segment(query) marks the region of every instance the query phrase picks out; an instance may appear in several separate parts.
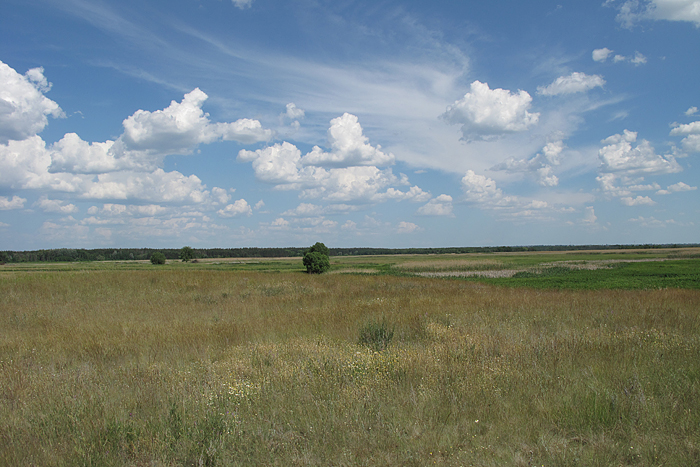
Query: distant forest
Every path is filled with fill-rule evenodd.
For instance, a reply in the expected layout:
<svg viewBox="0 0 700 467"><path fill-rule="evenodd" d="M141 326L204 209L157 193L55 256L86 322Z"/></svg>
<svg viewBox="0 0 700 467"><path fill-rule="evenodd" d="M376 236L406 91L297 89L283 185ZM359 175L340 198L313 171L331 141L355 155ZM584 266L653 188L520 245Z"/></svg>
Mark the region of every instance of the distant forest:
<svg viewBox="0 0 700 467"><path fill-rule="evenodd" d="M398 249L361 247L351 248L330 248L330 256L392 255L403 254L443 254L553 251L631 249L646 249L698 247L700 244L646 244L644 245L551 245L529 246L467 247L425 248L402 248ZM113 261L148 260L154 252L162 252L168 260L179 259L180 249L124 248L80 249L61 248L30 251L0 251L0 263L43 262ZM308 247L266 248L194 248L195 258L261 258L302 257Z"/></svg>

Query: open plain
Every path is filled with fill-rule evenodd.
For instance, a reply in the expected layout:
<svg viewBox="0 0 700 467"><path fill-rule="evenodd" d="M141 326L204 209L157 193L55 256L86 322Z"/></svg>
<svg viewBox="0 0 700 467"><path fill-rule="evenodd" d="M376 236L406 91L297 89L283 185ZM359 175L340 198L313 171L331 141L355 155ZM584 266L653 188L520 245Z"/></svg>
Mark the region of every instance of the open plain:
<svg viewBox="0 0 700 467"><path fill-rule="evenodd" d="M292 465L601 465L699 465L700 459L700 260L697 250L362 257L332 258L332 273L312 276L302 272L301 258L232 261L210 259L188 264L171 262L163 266L135 262L8 264L0 267L0 464L17 466L128 465L177 466ZM510 277L421 277L420 273L519 270Z"/></svg>

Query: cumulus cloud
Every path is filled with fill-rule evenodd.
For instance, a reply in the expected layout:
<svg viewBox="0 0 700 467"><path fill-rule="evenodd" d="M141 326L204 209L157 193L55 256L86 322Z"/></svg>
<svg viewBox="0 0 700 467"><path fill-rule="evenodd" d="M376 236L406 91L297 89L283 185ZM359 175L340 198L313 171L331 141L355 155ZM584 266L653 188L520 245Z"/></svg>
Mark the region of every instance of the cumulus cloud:
<svg viewBox="0 0 700 467"><path fill-rule="evenodd" d="M618 7L619 12L616 19L624 27L631 28L637 23L642 20L656 20L679 21L685 21L694 23L696 27L700 27L700 1L696 0L628 0ZM616 2L607 1L606 4L611 4Z"/></svg>
<svg viewBox="0 0 700 467"><path fill-rule="evenodd" d="M66 204L66 202L61 200L53 200L49 199L45 194L36 202L32 205L36 207L47 213L54 213L69 214L77 212L78 208L73 204Z"/></svg>
<svg viewBox="0 0 700 467"><path fill-rule="evenodd" d="M482 175L477 174L471 170L468 170L461 181L468 201L474 202L482 204L486 203L490 204L501 200L504 196L502 190L497 187L495 181Z"/></svg>
<svg viewBox="0 0 700 467"><path fill-rule="evenodd" d="M421 230L419 226L415 224L410 222L403 221L398 224L396 232L397 231L398 234L407 234L415 232Z"/></svg>
<svg viewBox="0 0 700 467"><path fill-rule="evenodd" d="M127 172L120 172L101 174L85 183L78 197L88 199L143 200L157 203L200 204L210 199L210 193L196 175L186 176L177 171L167 172L161 169L157 169L151 173Z"/></svg>
<svg viewBox="0 0 700 467"><path fill-rule="evenodd" d="M309 166L303 167L301 161L301 151L290 143L284 143L253 151L241 150L238 155L238 161L251 163L257 179L266 182L275 184L278 189L300 190L301 198L320 198L335 202L358 201L373 202L392 197L391 194L381 193L382 189L401 182L389 169L382 170L375 166L358 166L326 169L322 167ZM393 196L398 196L398 190Z"/></svg>
<svg viewBox="0 0 700 467"><path fill-rule="evenodd" d="M66 133L63 138L52 145L51 150L51 164L48 171L55 173L62 172L93 174L144 167L154 165L152 161L146 160L144 165L132 157L125 157L117 158L111 151L115 141L108 140L102 143L98 142L90 143L83 140L75 133Z"/></svg>
<svg viewBox="0 0 700 467"><path fill-rule="evenodd" d="M0 210L7 210L22 209L27 201L28 200L15 195L11 198L9 198L4 196L0 196Z"/></svg>
<svg viewBox="0 0 700 467"><path fill-rule="evenodd" d="M269 141L273 135L271 130L263 129L259 121L244 118L232 123L212 123L201 107L208 96L197 87L186 95L181 102L172 101L169 107L152 112L143 110L138 110L123 122L124 130L123 139L129 149L154 151L165 154L188 154L200 143L210 143L217 140L231 140L246 144L262 141Z"/></svg>
<svg viewBox="0 0 700 467"><path fill-rule="evenodd" d="M256 176L259 180L270 183L281 184L288 184L300 182L301 176L299 172L301 156L301 151L291 143L283 142L282 144L278 144L254 151L244 150L239 151L237 159L242 162L252 162L252 166Z"/></svg>
<svg viewBox="0 0 700 467"><path fill-rule="evenodd" d="M47 124L49 115L55 118L62 117L63 113L58 104L43 95L51 86L43 75L43 68L30 69L25 75L21 75L8 65L0 61L0 144L6 144L11 140L21 141L37 134L42 131Z"/></svg>
<svg viewBox="0 0 700 467"><path fill-rule="evenodd" d="M381 146L374 147L368 144L368 138L364 136L362 128L356 115L345 113L341 116L330 121L331 125L328 131L328 141L331 148L331 152L326 152L316 145L310 153L306 154L301 161L303 165L343 167L365 165L384 166L393 164L395 159L394 154L381 152Z"/></svg>
<svg viewBox="0 0 700 467"><path fill-rule="evenodd" d="M686 116L692 116L698 113L698 107L694 106L693 106L688 109L687 110L685 113Z"/></svg>
<svg viewBox="0 0 700 467"><path fill-rule="evenodd" d="M549 85L545 87L538 87L538 94L548 96L585 92L596 87L603 87L606 81L599 75L587 75L581 72L574 72L568 76L561 76Z"/></svg>
<svg viewBox="0 0 700 467"><path fill-rule="evenodd" d="M302 203L295 208L282 213L283 216L302 217L307 217L322 216L332 214L345 213L359 210L361 206L345 204L334 204L323 206L310 203Z"/></svg>
<svg viewBox="0 0 700 467"><path fill-rule="evenodd" d="M636 51L633 57L629 58L630 62L637 66L647 63L647 59L644 55L637 51Z"/></svg>
<svg viewBox="0 0 700 467"><path fill-rule="evenodd" d="M681 142L682 148L689 152L700 152L700 121L696 121L688 124L677 125L669 134L673 136L686 136Z"/></svg>
<svg viewBox="0 0 700 467"><path fill-rule="evenodd" d="M560 155L564 148L564 143L560 140L551 141L543 148L542 152L529 159L521 159L509 158L503 162L492 167L490 170L499 171L504 171L512 173L524 173L529 174L534 177L539 185L544 186L557 186L559 181L553 171L553 166L560 165Z"/></svg>
<svg viewBox="0 0 700 467"><path fill-rule="evenodd" d="M522 198L517 196L511 196L504 194L502 190L496 186L495 181L485 176L476 174L473 170L468 170L461 181L466 201L478 205L480 208L499 212L501 216L513 219L549 219L546 213L557 212L570 212L572 208L558 208L554 205L544 200Z"/></svg>
<svg viewBox="0 0 700 467"><path fill-rule="evenodd" d="M665 195L678 192L693 191L697 190L697 187L689 185L683 182L678 182L678 183L668 186L667 189L657 191L657 194L661 195Z"/></svg>
<svg viewBox="0 0 700 467"><path fill-rule="evenodd" d="M405 192L390 187L394 185L408 185L407 177L403 174L399 177L395 176L390 169L382 169L377 166L393 163L394 155L384 154L379 146L375 148L369 145L356 116L346 113L343 116L333 119L328 134L331 151L325 152L317 146L302 157L301 152L296 146L288 142L278 143L255 151L243 150L239 151L237 159L241 162L251 162L257 180L275 184L277 189L298 190L301 198L319 198L334 202L382 202L390 199L401 200L425 201L431 197L416 185Z"/></svg>
<svg viewBox="0 0 700 467"><path fill-rule="evenodd" d="M593 50L592 55L592 59L597 62L605 62L609 56L613 53L613 50L611 50L607 48L600 48L602 49L597 49Z"/></svg>
<svg viewBox="0 0 700 467"><path fill-rule="evenodd" d="M627 206L655 205L656 203L652 199L647 196L638 196L634 198L630 197L623 197L620 199L623 204Z"/></svg>
<svg viewBox="0 0 700 467"><path fill-rule="evenodd" d="M91 143L84 141L75 133L68 133L51 147L51 164L50 169L51 173L66 172L81 174L94 174L124 170L141 171L151 171L161 166L165 156L173 154L190 154L200 144L206 144L222 140L234 140L244 144L270 140L273 135L271 130L262 128L260 121L243 118L231 123L212 123L201 107L208 96L197 88L184 96L181 102L172 101L169 107L154 112L139 110L123 121L124 133L114 141L98 142Z"/></svg>
<svg viewBox="0 0 700 467"><path fill-rule="evenodd" d="M232 3L237 7L243 10L243 9L250 8L252 4L253 0L232 0Z"/></svg>
<svg viewBox="0 0 700 467"><path fill-rule="evenodd" d="M592 225L596 223L597 219L597 216L595 215L594 208L591 206L587 206L584 210L584 215L581 221L583 223L588 225Z"/></svg>
<svg viewBox="0 0 700 467"><path fill-rule="evenodd" d="M288 103L286 106L286 111L279 116L285 119L292 120L297 120L301 119L305 117L305 112L303 109L299 108L293 103Z"/></svg>
<svg viewBox="0 0 700 467"><path fill-rule="evenodd" d="M499 88L491 90L487 84L475 80L471 85L471 90L461 99L449 106L441 118L450 124L460 124L464 140L474 140L487 139L509 133L524 131L537 124L540 113L528 113L532 100L531 96L525 91L521 90L515 93Z"/></svg>
<svg viewBox="0 0 700 467"><path fill-rule="evenodd" d="M245 199L240 199L231 204L227 205L226 207L218 211L218 214L223 217L232 217L242 215L248 216L252 215L252 209Z"/></svg>
<svg viewBox="0 0 700 467"><path fill-rule="evenodd" d="M453 207L452 203L453 199L450 195L442 194L431 200L425 205L418 209L417 214L428 216L453 216Z"/></svg>
<svg viewBox="0 0 700 467"><path fill-rule="evenodd" d="M654 149L648 141L642 139L635 148L631 146L637 139L637 132L624 130L623 134L617 134L609 137L601 142L605 145L599 151L599 158L601 162L601 171L611 173L642 174L665 174L678 172L683 170L671 155L661 156L656 154Z"/></svg>
<svg viewBox="0 0 700 467"><path fill-rule="evenodd" d="M216 203L222 204L226 204L231 198L231 197L226 190L218 187L214 187L211 191L211 195L213 199Z"/></svg>

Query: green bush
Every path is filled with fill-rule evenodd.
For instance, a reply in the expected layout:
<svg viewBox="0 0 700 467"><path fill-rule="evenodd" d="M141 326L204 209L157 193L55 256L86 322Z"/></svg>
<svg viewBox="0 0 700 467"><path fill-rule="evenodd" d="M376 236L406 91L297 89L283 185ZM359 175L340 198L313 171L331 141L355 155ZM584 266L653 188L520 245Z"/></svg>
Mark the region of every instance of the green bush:
<svg viewBox="0 0 700 467"><path fill-rule="evenodd" d="M150 260L152 264L157 265L165 264L166 260L166 258L164 254L160 252L156 252L151 255L151 256Z"/></svg>
<svg viewBox="0 0 700 467"><path fill-rule="evenodd" d="M329 257L330 251L323 243L317 242L306 251L303 258L303 263L306 268L308 273L313 274L320 274L330 269L330 261Z"/></svg>
<svg viewBox="0 0 700 467"><path fill-rule="evenodd" d="M368 347L377 352L379 352L386 349L394 336L394 326L390 327L384 318L381 322L371 321L361 327L359 337L359 343Z"/></svg>
<svg viewBox="0 0 700 467"><path fill-rule="evenodd" d="M328 256L318 252L312 251L314 252L308 252L304 255L303 259L303 263L306 268L308 273L313 274L320 274L330 269L330 262Z"/></svg>
<svg viewBox="0 0 700 467"><path fill-rule="evenodd" d="M182 261L184 262L188 262L192 259L194 258L194 251L191 247L187 246L185 246L181 248L179 256Z"/></svg>

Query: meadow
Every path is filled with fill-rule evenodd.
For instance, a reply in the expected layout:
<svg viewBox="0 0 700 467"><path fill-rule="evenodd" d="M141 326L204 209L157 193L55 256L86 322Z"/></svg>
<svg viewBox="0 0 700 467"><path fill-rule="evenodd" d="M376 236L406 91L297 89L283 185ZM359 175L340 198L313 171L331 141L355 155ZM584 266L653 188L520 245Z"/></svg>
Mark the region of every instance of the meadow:
<svg viewBox="0 0 700 467"><path fill-rule="evenodd" d="M305 275L300 258L253 260L205 260L156 266L143 262L5 264L0 269L0 466L163 466L336 465L341 466L594 465L700 466L700 256L697 249L675 250L364 257L332 258L332 271L322 275Z"/></svg>

